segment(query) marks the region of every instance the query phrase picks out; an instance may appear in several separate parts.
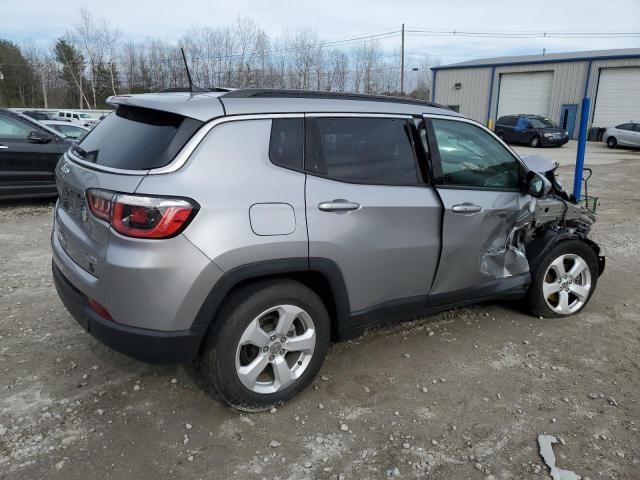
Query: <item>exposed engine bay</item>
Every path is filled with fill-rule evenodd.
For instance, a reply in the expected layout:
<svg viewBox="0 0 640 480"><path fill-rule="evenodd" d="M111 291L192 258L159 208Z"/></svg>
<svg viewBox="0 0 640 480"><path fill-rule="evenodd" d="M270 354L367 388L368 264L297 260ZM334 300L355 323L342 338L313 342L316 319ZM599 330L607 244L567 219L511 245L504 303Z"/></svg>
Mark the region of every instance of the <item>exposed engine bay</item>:
<svg viewBox="0 0 640 480"><path fill-rule="evenodd" d="M551 188L547 194L541 198L532 198L529 202L525 202L520 210L503 217L492 239L486 247L481 263L483 273L496 279L528 273L539 257L559 241L572 238L582 239L592 246L598 255L600 264L600 274L604 268L604 258L599 255L599 247L587 238L592 225L596 220L595 212L582 205L575 203L574 199L566 192L556 173L558 165L555 161L535 155L522 156L521 158L529 170L540 173L551 183Z"/></svg>

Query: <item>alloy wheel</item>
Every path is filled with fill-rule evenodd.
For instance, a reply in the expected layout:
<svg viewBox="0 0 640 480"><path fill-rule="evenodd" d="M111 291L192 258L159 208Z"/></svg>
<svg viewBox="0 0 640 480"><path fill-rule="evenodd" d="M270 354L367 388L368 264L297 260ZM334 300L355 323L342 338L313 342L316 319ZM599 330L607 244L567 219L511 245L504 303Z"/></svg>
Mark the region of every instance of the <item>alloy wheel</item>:
<svg viewBox="0 0 640 480"><path fill-rule="evenodd" d="M545 273L542 288L543 297L549 308L556 313L563 315L568 315L577 311L587 302L592 286L591 272L587 263L582 257L574 254L563 254L558 257L550 264Z"/></svg>
<svg viewBox="0 0 640 480"><path fill-rule="evenodd" d="M306 370L314 353L316 342L316 330L311 316L303 309L294 305L278 305L263 312L250 322L243 333L236 350L236 372L241 382L247 389L260 394L270 394L278 392L295 382Z"/></svg>

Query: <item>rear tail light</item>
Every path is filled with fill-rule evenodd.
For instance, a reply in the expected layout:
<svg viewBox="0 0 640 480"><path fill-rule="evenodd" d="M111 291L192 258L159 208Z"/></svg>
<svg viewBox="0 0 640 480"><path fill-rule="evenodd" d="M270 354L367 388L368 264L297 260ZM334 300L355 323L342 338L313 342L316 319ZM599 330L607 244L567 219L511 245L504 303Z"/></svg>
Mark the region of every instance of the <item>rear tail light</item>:
<svg viewBox="0 0 640 480"><path fill-rule="evenodd" d="M110 223L111 205L114 195L113 193L100 190L89 190L86 195L88 206L93 215L102 220Z"/></svg>
<svg viewBox="0 0 640 480"><path fill-rule="evenodd" d="M89 209L95 217L107 222L118 232L123 235L136 238L147 238L156 239L169 238L177 235L184 230L188 224L198 211L198 207L191 201L184 199L150 197L135 195L119 194L102 190L90 189L86 193Z"/></svg>

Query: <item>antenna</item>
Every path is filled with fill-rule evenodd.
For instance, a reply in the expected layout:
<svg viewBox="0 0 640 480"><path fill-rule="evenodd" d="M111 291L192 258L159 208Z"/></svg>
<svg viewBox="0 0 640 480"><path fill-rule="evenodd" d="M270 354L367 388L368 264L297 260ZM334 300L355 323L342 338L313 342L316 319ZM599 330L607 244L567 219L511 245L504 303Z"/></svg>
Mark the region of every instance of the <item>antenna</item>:
<svg viewBox="0 0 640 480"><path fill-rule="evenodd" d="M188 66L184 50L185 49L181 47L182 58L183 58L184 63L187 76L189 85L189 89L190 93L193 93L193 84L192 80Z"/></svg>

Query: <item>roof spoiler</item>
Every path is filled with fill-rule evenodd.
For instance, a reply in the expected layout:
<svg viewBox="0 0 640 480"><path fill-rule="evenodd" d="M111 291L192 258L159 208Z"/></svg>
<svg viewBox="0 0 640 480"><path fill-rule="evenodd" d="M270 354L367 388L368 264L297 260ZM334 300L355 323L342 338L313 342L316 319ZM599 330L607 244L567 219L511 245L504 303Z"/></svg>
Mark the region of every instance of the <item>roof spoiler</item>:
<svg viewBox="0 0 640 480"><path fill-rule="evenodd" d="M128 103L128 102L131 97L131 95L114 95L108 97L105 102L106 104L114 106L118 106L119 105Z"/></svg>

